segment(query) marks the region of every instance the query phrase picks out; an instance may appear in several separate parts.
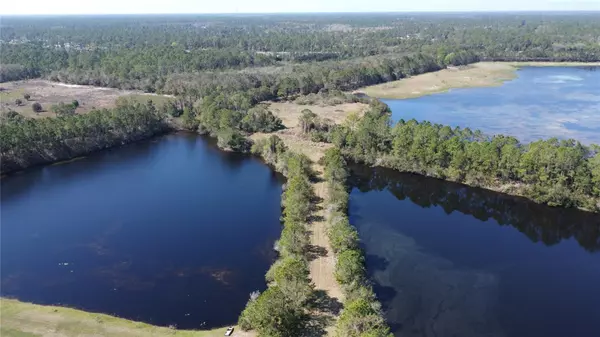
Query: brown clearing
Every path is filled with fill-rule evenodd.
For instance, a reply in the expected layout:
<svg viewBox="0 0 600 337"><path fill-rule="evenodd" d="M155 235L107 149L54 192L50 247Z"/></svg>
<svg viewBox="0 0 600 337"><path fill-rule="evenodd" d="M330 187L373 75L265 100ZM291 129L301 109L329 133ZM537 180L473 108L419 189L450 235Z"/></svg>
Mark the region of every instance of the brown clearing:
<svg viewBox="0 0 600 337"><path fill-rule="evenodd" d="M378 98L397 99L414 98L447 91L456 88L482 87L497 86L506 81L513 79L517 76L516 71L519 67L530 66L598 66L600 63L570 63L548 62L480 62L465 67L445 69L440 71L423 74L391 82L365 87L356 91Z"/></svg>
<svg viewBox="0 0 600 337"><path fill-rule="evenodd" d="M56 115L50 111L51 106L62 102L69 104L74 100L79 101L79 108L77 108L77 113L85 113L90 111L95 108L109 108L114 106L117 98L125 96L131 97L144 103L150 99L156 104L160 104L172 98L172 96L151 94L140 91L77 85L73 85L42 80L28 80L26 81L17 81L0 83L0 110L5 111L11 109L27 117L53 117ZM36 102L40 103L44 111L38 114L32 112L32 104ZM15 99L21 99L23 104L18 107L15 103ZM28 94L32 97L28 101L23 98L23 94Z"/></svg>
<svg viewBox="0 0 600 337"><path fill-rule="evenodd" d="M338 124L343 122L350 113L356 113L360 115L368 109L368 105L360 103L346 103L333 106L309 105L302 105L289 102L264 102L275 115L282 119L283 123L288 130L299 131L296 129L298 126L298 121L302 114L303 110L308 109L323 119L329 119Z"/></svg>

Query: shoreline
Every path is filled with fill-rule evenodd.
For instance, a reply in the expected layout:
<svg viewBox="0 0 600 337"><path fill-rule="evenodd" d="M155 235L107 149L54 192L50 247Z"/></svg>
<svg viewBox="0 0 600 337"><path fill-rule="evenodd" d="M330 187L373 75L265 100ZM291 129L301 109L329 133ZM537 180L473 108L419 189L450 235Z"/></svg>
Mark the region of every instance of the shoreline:
<svg viewBox="0 0 600 337"><path fill-rule="evenodd" d="M588 63L580 62L479 62L464 67L448 68L433 72L418 75L390 82L360 88L354 91L355 94L361 94L380 99L406 99L417 98L435 94L447 92L453 89L468 88L497 87L518 77L517 71L523 67L600 67L600 62L592 62Z"/></svg>
<svg viewBox="0 0 600 337"><path fill-rule="evenodd" d="M81 334L99 336L114 336L133 337L150 336L210 337L223 336L227 326L208 330L178 330L174 328L158 326L100 313L95 313L67 307L48 305L42 305L1 297L0 302L1 311L0 322L0 334L8 336L31 336L60 336L71 331L77 331ZM235 325L235 336L244 337L250 337L254 335L242 331Z"/></svg>

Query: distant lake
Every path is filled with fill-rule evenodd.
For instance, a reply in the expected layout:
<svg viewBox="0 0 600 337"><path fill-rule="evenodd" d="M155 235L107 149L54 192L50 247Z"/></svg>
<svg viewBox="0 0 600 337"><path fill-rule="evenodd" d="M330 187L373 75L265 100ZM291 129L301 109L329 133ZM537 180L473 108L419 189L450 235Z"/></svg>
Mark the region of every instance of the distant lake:
<svg viewBox="0 0 600 337"><path fill-rule="evenodd" d="M264 275L275 258L272 246L280 233L280 199L282 180L260 161L240 155L222 152L198 135L176 134L105 151L72 162L28 170L1 180L1 295L29 302L60 305L109 314L159 325L175 325L179 328L211 328L235 323L252 291L266 289Z"/></svg>
<svg viewBox="0 0 600 337"><path fill-rule="evenodd" d="M524 142L528 142L552 137L576 139L586 144L595 143L600 145L600 67L524 67L517 71L517 78L497 87L455 89L448 92L418 98L401 100L381 100L391 107L393 121L413 119L446 125L465 127L482 130L485 134L502 134L514 136Z"/></svg>
<svg viewBox="0 0 600 337"><path fill-rule="evenodd" d="M357 228L367 256L367 268L388 320L397 337L583 337L600 336L600 215L539 205L523 199L416 175L398 173L390 170L353 166L350 219Z"/></svg>

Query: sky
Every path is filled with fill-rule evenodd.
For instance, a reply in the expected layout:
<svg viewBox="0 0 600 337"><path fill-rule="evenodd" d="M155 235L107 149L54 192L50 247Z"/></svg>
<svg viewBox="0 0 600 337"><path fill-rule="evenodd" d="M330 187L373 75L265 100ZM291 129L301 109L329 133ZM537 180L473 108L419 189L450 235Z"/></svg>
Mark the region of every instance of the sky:
<svg viewBox="0 0 600 337"><path fill-rule="evenodd" d="M425 12L464 11L529 11L600 10L600 0L504 0L500 1L482 0L331 0L175 0L94 0L90 1L82 0L4 0L0 8L0 15L49 14L109 14L184 13L267 13L290 12L403 12L411 11Z"/></svg>

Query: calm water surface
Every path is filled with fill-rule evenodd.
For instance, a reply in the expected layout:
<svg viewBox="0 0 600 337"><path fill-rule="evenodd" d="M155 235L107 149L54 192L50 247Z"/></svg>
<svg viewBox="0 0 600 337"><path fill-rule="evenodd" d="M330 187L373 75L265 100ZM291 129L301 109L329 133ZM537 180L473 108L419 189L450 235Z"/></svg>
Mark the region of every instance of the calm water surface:
<svg viewBox="0 0 600 337"><path fill-rule="evenodd" d="M257 160L221 152L199 136L177 134L102 152L74 162L35 169L1 179L1 295L42 304L58 304L163 325L173 324L180 328L216 327L234 323L252 291L265 289L264 275L273 260L273 244L280 233L280 208L281 178Z"/></svg>
<svg viewBox="0 0 600 337"><path fill-rule="evenodd" d="M420 176L355 166L350 204L350 219L358 229L367 255L367 267L396 336L411 337L495 336L502 337L600 337L600 215L537 205L523 199Z"/></svg>
<svg viewBox="0 0 600 337"><path fill-rule="evenodd" d="M400 100L382 100L392 108L392 118L395 122L400 119L408 120L413 119L448 125L479 129L488 134L504 134L514 136L524 142L528 142L543 138L557 137L562 138L574 138L586 144L595 143L600 145L600 67L526 67L519 70L517 78L498 87L457 89L444 93L412 99Z"/></svg>

